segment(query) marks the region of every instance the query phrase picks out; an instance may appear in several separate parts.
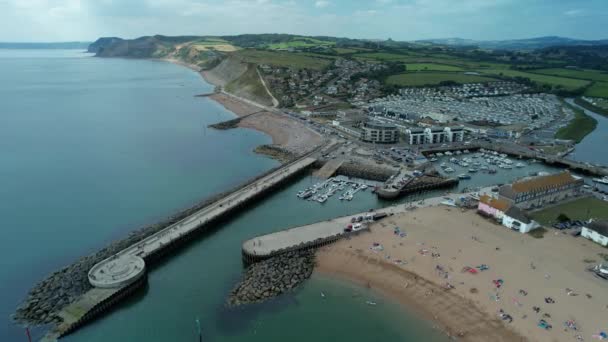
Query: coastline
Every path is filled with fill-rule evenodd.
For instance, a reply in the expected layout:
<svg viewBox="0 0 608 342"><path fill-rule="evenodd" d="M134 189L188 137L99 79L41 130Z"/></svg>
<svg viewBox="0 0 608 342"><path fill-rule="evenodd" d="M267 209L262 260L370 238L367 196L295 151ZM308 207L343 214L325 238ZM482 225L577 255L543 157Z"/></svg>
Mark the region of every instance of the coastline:
<svg viewBox="0 0 608 342"><path fill-rule="evenodd" d="M466 341L572 341L578 333L586 339L604 328L601 317L606 314L608 299L603 282L585 270L589 265L585 260L598 257L604 250L601 246L562 234L546 234L542 240L508 230L482 218L473 211L462 212L443 207L430 207L401 213L372 225L371 231L318 250L315 272L321 275L341 279L376 290L401 305L406 311L415 313L432 322L445 334ZM474 268L481 264L489 265L489 269L475 274L460 271L467 266ZM545 330L536 326L541 318L553 325L553 330ZM564 328L564 322L574 320L578 327L577 331ZM512 317L510 323L499 318L500 309ZM403 238L393 233L395 226L408 233ZM496 278L504 280L504 284L498 289L493 282ZM555 303L546 303L544 298L552 298ZM372 249L373 243L378 243L382 248ZM533 310L534 305L541 309L538 313ZM576 295L568 294L568 289L575 291ZM569 250L568 255L563 255L562 250Z"/></svg>
<svg viewBox="0 0 608 342"><path fill-rule="evenodd" d="M253 151L281 161L288 159L285 155L299 156L311 151L323 143L324 139L321 135L300 122L288 116L277 113L277 111L250 100L243 99L223 91L207 96L212 100L223 106L227 110L235 114L237 118L241 118L237 127L252 129L268 135L272 140L272 145L261 145ZM218 80L209 76L206 72L197 66L174 59L161 59L165 61L189 68L195 71L208 83L216 87L224 85ZM273 150L285 151L278 154L269 151Z"/></svg>

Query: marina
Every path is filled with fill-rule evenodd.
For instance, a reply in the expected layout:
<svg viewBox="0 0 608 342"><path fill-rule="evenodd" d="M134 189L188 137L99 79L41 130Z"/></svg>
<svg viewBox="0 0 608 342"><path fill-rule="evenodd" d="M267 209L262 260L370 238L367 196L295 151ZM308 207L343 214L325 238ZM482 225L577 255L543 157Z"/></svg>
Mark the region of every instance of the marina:
<svg viewBox="0 0 608 342"><path fill-rule="evenodd" d="M379 185L379 183L373 181L354 179L342 176L337 176L315 184L297 193L297 197L304 200L313 201L323 204L324 203L335 195L340 194L337 200L344 201L352 201L357 193Z"/></svg>

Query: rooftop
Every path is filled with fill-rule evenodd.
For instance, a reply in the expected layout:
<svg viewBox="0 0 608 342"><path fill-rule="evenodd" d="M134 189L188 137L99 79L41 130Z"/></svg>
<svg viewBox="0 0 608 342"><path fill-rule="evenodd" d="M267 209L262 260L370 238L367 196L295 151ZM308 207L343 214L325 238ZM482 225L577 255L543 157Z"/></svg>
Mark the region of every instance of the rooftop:
<svg viewBox="0 0 608 342"><path fill-rule="evenodd" d="M608 220L596 220L598 221L593 221L586 225L586 227L604 236L608 236Z"/></svg>
<svg viewBox="0 0 608 342"><path fill-rule="evenodd" d="M569 172L565 171L560 173L544 176L541 176L516 182L511 185L513 192L518 193L529 192L533 192L545 189L551 187L561 186L576 182L579 179L572 176Z"/></svg>
<svg viewBox="0 0 608 342"><path fill-rule="evenodd" d="M480 198L480 202L485 204L491 207L499 210L503 212L505 212L509 209L510 205L507 201L499 199L486 195L482 195Z"/></svg>
<svg viewBox="0 0 608 342"><path fill-rule="evenodd" d="M517 220L525 224L531 223L531 219L529 217L523 210L516 206L511 206L505 213L505 215Z"/></svg>

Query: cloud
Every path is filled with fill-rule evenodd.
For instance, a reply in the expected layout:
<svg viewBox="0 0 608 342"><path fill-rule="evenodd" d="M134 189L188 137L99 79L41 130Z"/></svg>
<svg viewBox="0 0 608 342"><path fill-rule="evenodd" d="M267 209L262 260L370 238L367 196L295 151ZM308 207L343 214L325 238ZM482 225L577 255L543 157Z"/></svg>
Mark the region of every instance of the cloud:
<svg viewBox="0 0 608 342"><path fill-rule="evenodd" d="M101 36L118 36L129 38L155 34L176 35L228 35L248 33L288 33L308 35L328 35L358 38L392 38L402 40L449 37L456 36L475 39L501 39L548 35L559 35L579 38L598 39L608 37L608 25L602 25L607 14L605 0L339 0L0 0L0 18L3 28L0 32L0 41L46 41L93 40Z"/></svg>
<svg viewBox="0 0 608 342"><path fill-rule="evenodd" d="M315 4L314 4L316 8L325 8L331 5L332 4L328 1L322 0L320 0L316 1Z"/></svg>

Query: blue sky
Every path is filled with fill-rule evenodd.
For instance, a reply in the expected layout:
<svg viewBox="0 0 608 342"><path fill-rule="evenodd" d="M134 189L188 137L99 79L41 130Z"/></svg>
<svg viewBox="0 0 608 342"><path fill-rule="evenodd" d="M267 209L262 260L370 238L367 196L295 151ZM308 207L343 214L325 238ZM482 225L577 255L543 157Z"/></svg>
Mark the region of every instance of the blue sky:
<svg viewBox="0 0 608 342"><path fill-rule="evenodd" d="M129 38L153 34L178 35L188 34L201 35L215 35L249 33L287 33L313 35L324 35L361 38L406 40L454 37L477 39L507 39L554 35L588 39L608 38L608 27L605 23L608 16L608 0L229 0L0 0L0 41L48 41L93 40L101 36L117 36Z"/></svg>

